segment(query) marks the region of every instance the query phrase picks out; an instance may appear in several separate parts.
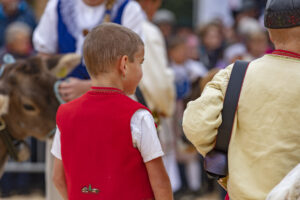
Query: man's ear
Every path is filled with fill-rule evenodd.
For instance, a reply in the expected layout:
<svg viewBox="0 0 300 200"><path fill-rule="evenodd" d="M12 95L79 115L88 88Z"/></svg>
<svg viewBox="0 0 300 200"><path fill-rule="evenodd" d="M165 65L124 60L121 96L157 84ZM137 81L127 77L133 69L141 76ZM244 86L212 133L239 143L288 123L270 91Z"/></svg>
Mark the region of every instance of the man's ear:
<svg viewBox="0 0 300 200"><path fill-rule="evenodd" d="M128 62L128 57L129 56L125 55L121 57L119 63L119 69L121 73L122 77L126 77L126 75L128 68L127 64Z"/></svg>

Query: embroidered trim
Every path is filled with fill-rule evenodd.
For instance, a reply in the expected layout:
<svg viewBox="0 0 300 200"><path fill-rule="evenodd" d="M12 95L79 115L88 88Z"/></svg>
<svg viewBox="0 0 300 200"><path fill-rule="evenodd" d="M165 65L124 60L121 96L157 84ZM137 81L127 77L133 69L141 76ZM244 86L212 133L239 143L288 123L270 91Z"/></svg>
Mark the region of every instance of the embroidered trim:
<svg viewBox="0 0 300 200"><path fill-rule="evenodd" d="M278 49L279 50L274 50L271 54L283 56L290 57L298 59L300 59L300 54L299 54L292 52L284 50Z"/></svg>
<svg viewBox="0 0 300 200"><path fill-rule="evenodd" d="M111 93L124 94L124 92L117 88L105 87L91 87L91 91L90 89L91 92L104 93Z"/></svg>

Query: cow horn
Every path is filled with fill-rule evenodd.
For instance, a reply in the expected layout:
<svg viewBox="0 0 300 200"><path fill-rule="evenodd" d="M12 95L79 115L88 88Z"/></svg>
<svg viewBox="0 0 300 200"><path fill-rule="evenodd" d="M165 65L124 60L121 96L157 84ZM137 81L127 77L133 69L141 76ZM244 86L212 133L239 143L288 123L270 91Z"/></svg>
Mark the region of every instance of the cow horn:
<svg viewBox="0 0 300 200"><path fill-rule="evenodd" d="M8 113L9 103L9 96L7 95L0 94L0 116L4 115L4 114Z"/></svg>
<svg viewBox="0 0 300 200"><path fill-rule="evenodd" d="M58 78L62 78L66 76L68 74L79 64L80 64L81 60L81 56L77 54L73 53L69 53L62 56L61 57L56 65L51 70L50 68L51 73L52 73Z"/></svg>

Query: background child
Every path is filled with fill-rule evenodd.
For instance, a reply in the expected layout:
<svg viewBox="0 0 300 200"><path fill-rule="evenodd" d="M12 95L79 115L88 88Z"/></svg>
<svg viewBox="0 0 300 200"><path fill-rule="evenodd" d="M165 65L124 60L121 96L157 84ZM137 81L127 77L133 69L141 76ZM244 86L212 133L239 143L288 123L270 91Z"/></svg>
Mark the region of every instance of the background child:
<svg viewBox="0 0 300 200"><path fill-rule="evenodd" d="M25 58L30 56L33 52L31 44L31 28L26 24L22 22L15 22L11 24L10 24L6 30L5 35L5 46L1 49L0 50L0 62L2 65L2 57L7 53L13 55L15 59L20 59Z"/></svg>
<svg viewBox="0 0 300 200"><path fill-rule="evenodd" d="M157 135L153 119L145 107L126 96L134 93L138 84L142 77L141 65L144 59L144 45L138 35L126 28L115 24L107 23L93 29L88 35L84 44L84 59L91 78L93 87L89 92L77 99L61 106L58 111L57 122L58 127L51 153L55 155L53 180L57 188L65 199L121 199L135 200L148 199L172 199L172 192L169 180L161 158L163 154Z"/></svg>
<svg viewBox="0 0 300 200"><path fill-rule="evenodd" d="M200 174L201 170L200 166L199 157L195 149L189 144L187 144L182 141L183 135L181 124L183 112L185 108L184 100L190 97L193 92L192 90L196 88L198 95L200 91L198 86L198 88L192 87L193 83L196 85L199 85L199 81L201 77L205 76L207 71L205 67L199 62L188 58L187 49L187 44L185 39L181 37L174 37L169 40L168 45L169 45L168 50L170 62L170 66L174 72L175 76L175 81L177 97L176 106L174 117L174 129L176 137L177 145L177 158L179 162L183 166L184 170L182 177L185 177L188 187L189 191L195 192L199 190L201 185L201 179ZM184 187L181 183L178 184Z"/></svg>

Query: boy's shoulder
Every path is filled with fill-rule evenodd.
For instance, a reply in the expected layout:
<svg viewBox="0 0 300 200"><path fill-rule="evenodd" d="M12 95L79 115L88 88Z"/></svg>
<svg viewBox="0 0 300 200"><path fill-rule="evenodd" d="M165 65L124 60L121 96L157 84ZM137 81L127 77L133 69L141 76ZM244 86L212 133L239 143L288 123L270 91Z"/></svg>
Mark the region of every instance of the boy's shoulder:
<svg viewBox="0 0 300 200"><path fill-rule="evenodd" d="M63 112L64 113L73 112L74 110L75 108L76 110L77 105L81 102L86 98L86 94L82 95L82 96L75 99L69 102L67 102L63 104L60 105L57 111L57 114L59 114Z"/></svg>
<svg viewBox="0 0 300 200"><path fill-rule="evenodd" d="M139 107L139 108L148 110L150 113L150 111L146 106L139 102L135 100L128 96L124 95L122 95L123 97L124 105Z"/></svg>
<svg viewBox="0 0 300 200"><path fill-rule="evenodd" d="M116 104L113 104L117 106L128 107L135 107L148 110L150 113L150 110L144 105L134 100L130 97L123 94L121 94L116 96L112 99L110 100ZM59 107L57 112L58 114L62 112L65 113L74 112L74 110L78 108L78 106L82 105L83 102L89 99L89 93L86 93L80 97L73 100L64 104L61 104ZM102 101L100 100L96 102L99 104L102 104Z"/></svg>

